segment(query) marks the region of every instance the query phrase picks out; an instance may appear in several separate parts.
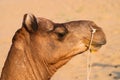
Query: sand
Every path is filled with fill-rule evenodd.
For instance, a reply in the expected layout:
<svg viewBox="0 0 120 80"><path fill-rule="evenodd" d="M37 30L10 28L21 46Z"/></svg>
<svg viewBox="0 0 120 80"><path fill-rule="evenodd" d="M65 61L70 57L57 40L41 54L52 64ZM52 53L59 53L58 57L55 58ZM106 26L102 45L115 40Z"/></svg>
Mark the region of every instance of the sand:
<svg viewBox="0 0 120 80"><path fill-rule="evenodd" d="M91 20L95 22L98 25L103 28L107 38L107 44L100 49L96 54L91 54L92 59L91 61L92 65L92 69L90 77L90 80L120 80L120 31L120 0L0 0L0 49L0 73L9 50L11 43L12 38L17 29L21 27L22 20L25 13L32 13L36 15L37 16L47 18L52 20L55 22L63 22L75 20ZM86 69L86 65L87 61L86 60L88 51L87 53L81 54L71 59L71 61L57 71L51 80L86 80L86 73L87 75Z"/></svg>

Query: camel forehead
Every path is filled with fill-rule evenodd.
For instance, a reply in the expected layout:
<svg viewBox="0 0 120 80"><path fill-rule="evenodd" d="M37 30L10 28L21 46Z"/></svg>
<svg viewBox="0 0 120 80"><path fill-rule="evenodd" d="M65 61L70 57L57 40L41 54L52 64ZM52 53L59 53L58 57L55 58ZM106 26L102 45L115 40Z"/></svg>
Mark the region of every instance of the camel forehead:
<svg viewBox="0 0 120 80"><path fill-rule="evenodd" d="M39 17L35 19L37 19L38 26L40 30L41 29L42 31L42 29L45 30L52 30L54 26L54 23L50 20L45 18Z"/></svg>

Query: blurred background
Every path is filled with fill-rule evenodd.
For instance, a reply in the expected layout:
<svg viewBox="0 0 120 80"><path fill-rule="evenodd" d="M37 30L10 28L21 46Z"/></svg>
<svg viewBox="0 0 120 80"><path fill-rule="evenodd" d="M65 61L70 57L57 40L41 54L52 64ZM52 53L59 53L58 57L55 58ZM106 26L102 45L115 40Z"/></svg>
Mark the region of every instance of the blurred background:
<svg viewBox="0 0 120 80"><path fill-rule="evenodd" d="M96 54L91 54L92 58L91 63L92 61L92 71L90 77L91 80L120 80L120 0L0 0L0 73L7 55L10 48L12 38L16 30L20 28L22 24L23 16L26 13L32 13L37 16L46 18L58 23L71 21L74 20L91 20L95 22L98 26L102 27L106 35L107 39L107 44L100 49ZM83 53L85 54L81 54L75 57L69 62L64 66L58 70L52 78L51 80L86 80L86 76L87 72L86 70L87 62L87 55L86 57L87 52Z"/></svg>

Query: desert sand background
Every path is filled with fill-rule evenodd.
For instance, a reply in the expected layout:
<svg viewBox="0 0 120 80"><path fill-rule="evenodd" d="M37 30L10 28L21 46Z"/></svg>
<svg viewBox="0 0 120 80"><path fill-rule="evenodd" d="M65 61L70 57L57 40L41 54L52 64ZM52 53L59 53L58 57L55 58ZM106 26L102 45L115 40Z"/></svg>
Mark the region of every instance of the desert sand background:
<svg viewBox="0 0 120 80"><path fill-rule="evenodd" d="M102 27L106 35L107 39L107 44L100 49L96 54L91 54L92 58L91 63L92 61L92 71L90 76L90 80L120 80L120 0L0 0L0 72L1 72L3 65L10 47L12 38L17 29L21 27L23 16L26 13L32 13L36 15L37 16L46 18L50 19L55 22L63 22L75 20L91 20L101 27ZM57 71L51 80L86 80L86 72L87 54L88 52L83 53L85 54L81 54L75 57L68 63Z"/></svg>

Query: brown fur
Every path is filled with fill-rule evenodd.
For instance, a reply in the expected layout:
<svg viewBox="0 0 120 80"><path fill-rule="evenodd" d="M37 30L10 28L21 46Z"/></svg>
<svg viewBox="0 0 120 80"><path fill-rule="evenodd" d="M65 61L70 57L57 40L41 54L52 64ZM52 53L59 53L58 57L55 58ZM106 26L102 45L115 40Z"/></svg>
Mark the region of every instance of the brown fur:
<svg viewBox="0 0 120 80"><path fill-rule="evenodd" d="M14 37L13 37L11 49L10 50L7 59L3 68L2 73L0 80L49 80L51 77L56 71L59 68L66 63L74 56L80 53L82 53L88 49L91 36L91 31L90 26L98 30L96 32L94 35L92 46L91 50L92 49L98 50L100 47L106 43L106 40L105 35L100 27L97 26L94 22L90 21L83 20L79 21L73 21L65 23L55 23L47 19L41 18L36 18L34 15L30 14L25 14L22 27L16 32Z"/></svg>

